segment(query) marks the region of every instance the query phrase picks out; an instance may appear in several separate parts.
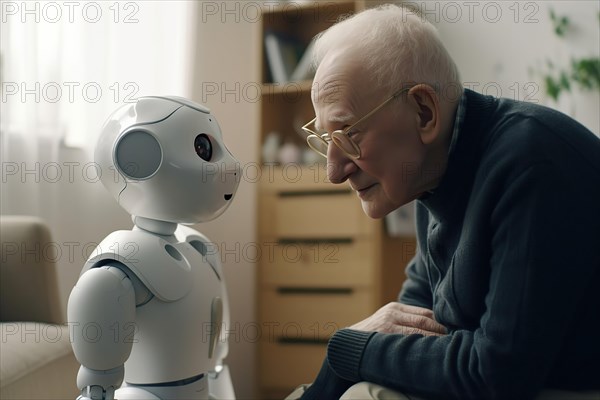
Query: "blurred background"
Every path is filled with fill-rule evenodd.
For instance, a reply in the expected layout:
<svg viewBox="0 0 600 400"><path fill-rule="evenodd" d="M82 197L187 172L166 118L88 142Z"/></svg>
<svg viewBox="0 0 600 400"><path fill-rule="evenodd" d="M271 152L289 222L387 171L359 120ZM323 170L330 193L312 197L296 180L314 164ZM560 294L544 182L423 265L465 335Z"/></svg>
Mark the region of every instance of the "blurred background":
<svg viewBox="0 0 600 400"><path fill-rule="evenodd" d="M221 252L230 296L232 323L228 360L238 398L264 398L278 395L315 375L330 329L360 318L362 313L345 314L344 299L367 305L366 314L399 290L401 276L388 289L385 282L407 261L414 250L411 209L403 209L385 223L363 219L358 201L348 192L325 184L323 166L307 152L297 128L313 117L309 98L311 71L305 66L311 38L344 15L382 2L369 1L136 1L103 2L1 1L1 93L0 150L2 171L0 213L4 215L34 215L48 223L56 252L60 303L65 310L68 296L93 248L111 231L131 228L131 218L102 187L91 154L103 121L116 107L145 95L179 95L207 105L219 121L228 148L242 164L243 176L237 195L228 211L215 221L195 226L215 243ZM600 46L600 7L597 1L422 1L404 2L421 9L424 17L438 27L443 41L457 63L464 86L485 94L544 104L571 115L599 136L600 132L599 50ZM340 269L345 259L370 260L361 265L374 274L364 277L357 267L355 280L336 282L326 262L331 255ZM276 340L268 336L266 326L286 320L295 332L275 332ZM324 307L328 312L320 320L306 317ZM320 206L330 211L316 217L312 211ZM340 216L333 210L340 200L344 205ZM352 225L338 225L351 214ZM403 245L400 260L391 256ZM386 291L386 298L373 294ZM311 270L320 279L310 279ZM267 256L275 248L274 257Z"/></svg>

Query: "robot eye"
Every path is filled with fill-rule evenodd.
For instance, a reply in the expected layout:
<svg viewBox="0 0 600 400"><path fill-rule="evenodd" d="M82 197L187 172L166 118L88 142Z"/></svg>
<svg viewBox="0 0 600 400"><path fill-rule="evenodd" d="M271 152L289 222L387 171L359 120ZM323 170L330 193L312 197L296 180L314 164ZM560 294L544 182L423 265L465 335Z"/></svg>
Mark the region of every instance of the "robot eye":
<svg viewBox="0 0 600 400"><path fill-rule="evenodd" d="M209 138L206 134L199 134L195 139L194 144L195 150L199 157L206 161L210 161L212 154L212 146L211 142Z"/></svg>

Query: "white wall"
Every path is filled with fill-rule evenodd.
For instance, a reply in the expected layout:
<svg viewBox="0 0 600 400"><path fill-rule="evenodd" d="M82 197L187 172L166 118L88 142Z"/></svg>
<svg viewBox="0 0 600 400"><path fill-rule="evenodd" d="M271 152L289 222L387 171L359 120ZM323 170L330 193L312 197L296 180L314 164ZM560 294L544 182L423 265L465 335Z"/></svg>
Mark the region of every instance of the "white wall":
<svg viewBox="0 0 600 400"><path fill-rule="evenodd" d="M556 65L567 66L572 57L598 57L600 50L600 38L599 1L461 1L455 2L425 1L414 2L426 10L426 17L438 27L443 41L458 65L463 83L480 92L486 92L491 95L538 102L560 110L573 116L596 134L600 136L600 91L586 92L576 89L574 95L565 95L556 103L545 95L543 84L539 75L531 74L530 69L541 69L549 58ZM572 25L563 40L554 34L549 12L552 7L559 16L568 16Z"/></svg>

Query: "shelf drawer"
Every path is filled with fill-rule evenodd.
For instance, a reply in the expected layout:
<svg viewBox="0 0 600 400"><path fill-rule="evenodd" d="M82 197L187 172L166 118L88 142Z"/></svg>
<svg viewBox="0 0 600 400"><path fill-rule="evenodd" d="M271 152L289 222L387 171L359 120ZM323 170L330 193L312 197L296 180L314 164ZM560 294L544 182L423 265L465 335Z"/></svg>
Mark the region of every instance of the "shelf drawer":
<svg viewBox="0 0 600 400"><path fill-rule="evenodd" d="M377 267L374 262L377 258L374 247L374 241L369 239L351 239L325 240L292 240L275 242L271 245L270 254L262 253L261 264L261 273L262 283L272 285L319 286L339 287L350 286L368 286L373 284Z"/></svg>
<svg viewBox="0 0 600 400"><path fill-rule="evenodd" d="M259 374L262 387L290 391L298 385L314 381L320 369L326 354L326 344L291 344L275 342L261 342L260 347Z"/></svg>
<svg viewBox="0 0 600 400"><path fill-rule="evenodd" d="M355 195L347 189L335 190L312 191L302 192L280 192L265 197L262 205L262 231L268 235L275 236L279 238L318 238L347 237L359 235L367 235L373 233L373 224L363 212L359 201Z"/></svg>
<svg viewBox="0 0 600 400"><path fill-rule="evenodd" d="M353 324L365 318L375 311L375 304L374 295L366 290L313 288L279 288L263 291L260 298L261 320L269 332L269 340L282 340L290 343L317 340L326 341L335 331Z"/></svg>

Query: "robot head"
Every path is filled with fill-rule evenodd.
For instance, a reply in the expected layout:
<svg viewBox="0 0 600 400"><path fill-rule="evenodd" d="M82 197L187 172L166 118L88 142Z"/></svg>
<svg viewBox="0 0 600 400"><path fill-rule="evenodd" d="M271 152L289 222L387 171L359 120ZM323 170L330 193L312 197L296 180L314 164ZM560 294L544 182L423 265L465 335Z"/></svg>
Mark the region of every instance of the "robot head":
<svg viewBox="0 0 600 400"><path fill-rule="evenodd" d="M132 215L163 221L182 223L194 223L212 220L224 212L229 205L237 189L241 175L239 163L225 147L218 123L208 108L180 97L141 97L137 102L121 107L112 114L104 125L95 150L95 160L102 172L101 179L104 185L126 211Z"/></svg>

